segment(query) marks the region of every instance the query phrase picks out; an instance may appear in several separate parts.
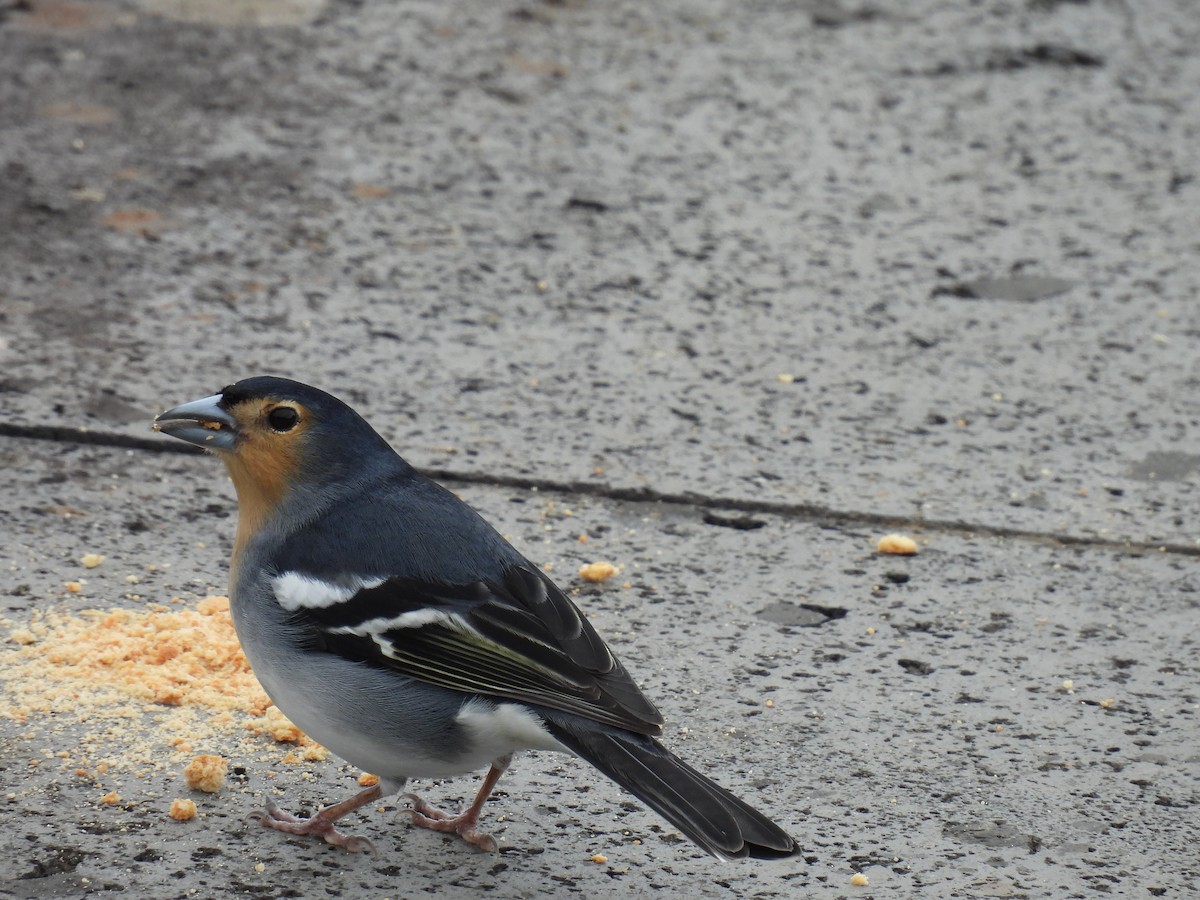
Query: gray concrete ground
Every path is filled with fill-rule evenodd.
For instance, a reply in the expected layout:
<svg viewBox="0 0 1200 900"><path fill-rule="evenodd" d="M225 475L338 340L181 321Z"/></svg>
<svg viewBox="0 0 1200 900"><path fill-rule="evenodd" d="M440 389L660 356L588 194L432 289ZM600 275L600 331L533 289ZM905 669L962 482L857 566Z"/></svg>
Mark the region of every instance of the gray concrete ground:
<svg viewBox="0 0 1200 900"><path fill-rule="evenodd" d="M101 804L98 786L51 762L76 726L0 721L0 897L130 897L690 894L695 896L1186 897L1200 895L1200 734L1197 717L1197 404L1200 264L1200 19L1189 0L621 3L0 1L0 613L18 629L38 612L129 607L223 591L234 502L216 463L167 451L146 429L154 412L260 371L299 377L348 398L417 465L446 477L524 550L574 588L579 563L608 557L623 573L578 597L668 716L670 745L791 827L806 853L785 864L719 864L698 855L617 790L563 758L525 757L488 807L506 848L493 858L406 827L397 812L364 815L360 827L384 852L376 861L250 828L242 819L268 785L257 758L188 824L166 819L163 800L188 794L177 765L108 773L125 804ZM306 808L347 794L357 774L332 762L284 769L270 786ZM896 526L918 535L923 553L907 560L873 554L874 539ZM443 802L471 794L467 778L421 788ZM76 561L88 551L108 558L85 573Z"/></svg>

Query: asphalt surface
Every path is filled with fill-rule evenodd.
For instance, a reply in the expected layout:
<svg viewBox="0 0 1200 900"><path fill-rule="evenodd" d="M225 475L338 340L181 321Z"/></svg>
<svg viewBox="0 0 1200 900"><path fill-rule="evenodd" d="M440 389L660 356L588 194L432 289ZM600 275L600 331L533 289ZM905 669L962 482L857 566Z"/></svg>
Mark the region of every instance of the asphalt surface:
<svg viewBox="0 0 1200 900"><path fill-rule="evenodd" d="M1200 895L1197 472L1200 251L1200 22L1190 2L614 3L35 2L0 3L0 612L14 630L44 611L77 612L222 593L236 508L216 462L181 454L147 430L154 413L253 373L287 374L346 397L415 464L442 477L569 588L667 715L670 746L792 829L805 853L790 862L720 864L699 855L613 786L556 756L523 757L488 807L503 849L495 858L405 825L398 811L365 814L356 827L383 851L377 861L261 830L243 821L268 788L297 810L342 798L359 774L332 761L266 774L254 757L219 795L191 794L166 750L161 768L112 770L104 783L127 802L101 804L99 786L54 763L76 724L0 721L0 897L494 896L1187 897ZM917 557L879 557L874 541L892 529L918 537ZM577 566L602 557L623 567L611 583L583 586ZM475 782L468 778L419 787L439 803L469 798ZM189 824L168 820L163 802L187 794L202 812ZM92 551L107 559L86 572L77 560Z"/></svg>

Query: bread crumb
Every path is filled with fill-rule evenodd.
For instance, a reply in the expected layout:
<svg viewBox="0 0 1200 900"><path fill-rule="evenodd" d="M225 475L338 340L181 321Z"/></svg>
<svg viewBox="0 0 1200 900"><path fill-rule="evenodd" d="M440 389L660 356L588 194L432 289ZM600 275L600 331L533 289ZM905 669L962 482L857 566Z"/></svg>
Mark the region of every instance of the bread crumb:
<svg viewBox="0 0 1200 900"><path fill-rule="evenodd" d="M613 576L618 571L617 567L610 563L605 561L598 561L582 566L579 570L579 575L583 580L594 583L602 582Z"/></svg>
<svg viewBox="0 0 1200 900"><path fill-rule="evenodd" d="M95 568L104 562L105 558L102 554L88 553L82 556L79 561L82 566L88 569Z"/></svg>
<svg viewBox="0 0 1200 900"><path fill-rule="evenodd" d="M904 555L915 555L918 551L917 543L910 537L895 532L884 536L878 541L877 550L881 554Z"/></svg>
<svg viewBox="0 0 1200 900"><path fill-rule="evenodd" d="M203 615L209 616L224 612L229 612L230 608L230 599L226 596L208 596L196 604L196 611Z"/></svg>
<svg viewBox="0 0 1200 900"><path fill-rule="evenodd" d="M377 785L380 783L380 779L377 775L366 773L362 773L358 779L358 785L365 787L369 787Z"/></svg>
<svg viewBox="0 0 1200 900"><path fill-rule="evenodd" d="M869 881L868 876L862 873L856 873L851 876L850 881L852 885L857 886L864 887L869 885Z"/></svg>
<svg viewBox="0 0 1200 900"><path fill-rule="evenodd" d="M189 799L173 799L168 813L171 818L178 821L189 821L195 818L197 810L195 802Z"/></svg>
<svg viewBox="0 0 1200 900"><path fill-rule="evenodd" d="M89 724L88 745L106 748L106 759L81 759L63 768L69 772L82 762L85 768L101 773L106 765L126 767L148 764L159 768L185 764L195 746L213 748L231 756L237 739L249 740L245 722L260 720L272 704L253 675L236 639L226 597L208 597L196 603L172 598L172 605L150 604L138 609L87 610L77 613L35 612L31 620L8 633L4 678L0 679L0 717L20 723L39 717ZM306 747L312 743L288 722L287 738ZM309 750L315 759L324 751Z"/></svg>
<svg viewBox="0 0 1200 900"><path fill-rule="evenodd" d="M593 863L602 864L606 863L609 859L605 855L600 853L596 853L589 858Z"/></svg>
<svg viewBox="0 0 1200 900"><path fill-rule="evenodd" d="M317 762L326 760L329 755L329 751L323 746L302 734L301 737L301 743L303 747L300 754L301 759L308 762Z"/></svg>
<svg viewBox="0 0 1200 900"><path fill-rule="evenodd" d="M1073 693L1073 680L1067 679L1062 682L1062 690L1068 693Z"/></svg>
<svg viewBox="0 0 1200 900"><path fill-rule="evenodd" d="M209 793L217 793L224 784L226 773L228 769L228 760L221 756L204 754L193 758L184 769L185 780L189 788Z"/></svg>
<svg viewBox="0 0 1200 900"><path fill-rule="evenodd" d="M119 794L115 791L110 791L100 798L100 802L107 805L111 805L119 803L121 799Z"/></svg>
<svg viewBox="0 0 1200 900"><path fill-rule="evenodd" d="M1106 709L1112 707L1115 701L1113 698L1106 698L1099 701L1099 707Z"/></svg>
<svg viewBox="0 0 1200 900"><path fill-rule="evenodd" d="M66 590L71 593L82 593L84 582L78 581L69 581L64 584Z"/></svg>
<svg viewBox="0 0 1200 900"><path fill-rule="evenodd" d="M247 728L254 733L265 734L280 743L298 743L303 736L301 731L275 706L271 706L264 711L260 719L248 723Z"/></svg>

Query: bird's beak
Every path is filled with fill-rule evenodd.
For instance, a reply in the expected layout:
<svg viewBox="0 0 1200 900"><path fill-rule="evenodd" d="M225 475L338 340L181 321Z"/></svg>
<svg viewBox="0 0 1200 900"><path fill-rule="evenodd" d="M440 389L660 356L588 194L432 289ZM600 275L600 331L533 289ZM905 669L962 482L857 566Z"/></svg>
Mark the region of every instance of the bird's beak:
<svg viewBox="0 0 1200 900"><path fill-rule="evenodd" d="M154 431L159 431L203 448L234 451L237 434L237 422L221 404L223 397L218 394L177 406L157 416L153 425Z"/></svg>

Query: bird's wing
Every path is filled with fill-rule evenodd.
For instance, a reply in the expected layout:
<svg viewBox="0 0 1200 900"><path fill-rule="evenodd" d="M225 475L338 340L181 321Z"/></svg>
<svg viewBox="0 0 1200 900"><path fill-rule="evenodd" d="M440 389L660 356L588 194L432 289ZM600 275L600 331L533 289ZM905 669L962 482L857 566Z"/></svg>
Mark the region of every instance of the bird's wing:
<svg viewBox="0 0 1200 900"><path fill-rule="evenodd" d="M529 567L514 564L497 580L450 585L403 577L331 583L292 571L273 579L277 602L312 630L324 650L393 670L422 681L463 692L508 699L576 714L593 720L651 736L661 733L662 717L573 602L545 576Z"/></svg>

